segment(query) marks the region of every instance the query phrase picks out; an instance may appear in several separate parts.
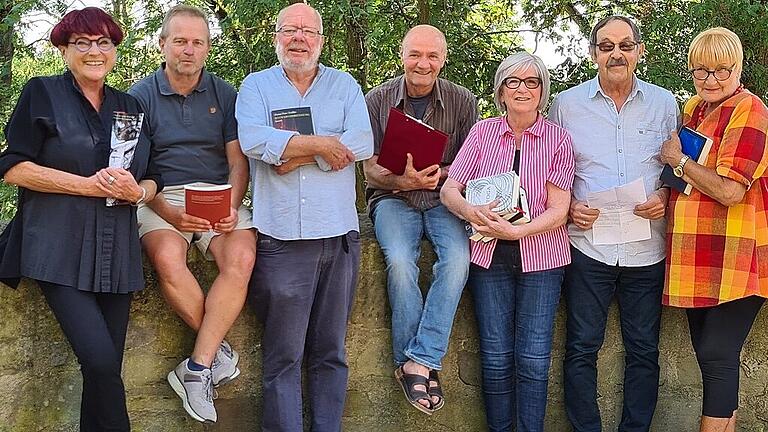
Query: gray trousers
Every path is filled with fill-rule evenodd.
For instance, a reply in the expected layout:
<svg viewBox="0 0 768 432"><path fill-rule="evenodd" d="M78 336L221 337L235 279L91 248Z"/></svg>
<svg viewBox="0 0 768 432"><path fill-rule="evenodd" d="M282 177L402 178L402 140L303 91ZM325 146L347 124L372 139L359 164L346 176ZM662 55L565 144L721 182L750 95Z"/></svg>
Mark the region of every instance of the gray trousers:
<svg viewBox="0 0 768 432"><path fill-rule="evenodd" d="M348 375L345 347L345 337L356 285L360 256L360 237L358 232L351 231L345 235L326 239L282 241L259 233L256 262L249 288L249 300L264 324L262 343L263 361L263 411L262 430L266 432L302 432L302 399L301 372L302 360L306 358L308 400L311 408L311 430L315 432L340 432Z"/></svg>

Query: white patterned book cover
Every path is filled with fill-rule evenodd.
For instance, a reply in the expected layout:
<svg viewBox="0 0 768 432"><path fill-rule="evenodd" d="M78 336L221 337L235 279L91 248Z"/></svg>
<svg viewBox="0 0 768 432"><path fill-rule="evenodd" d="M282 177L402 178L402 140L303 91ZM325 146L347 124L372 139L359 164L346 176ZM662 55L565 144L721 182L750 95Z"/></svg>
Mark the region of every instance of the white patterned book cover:
<svg viewBox="0 0 768 432"><path fill-rule="evenodd" d="M529 215L521 210L521 198L525 201L524 205L527 209L527 201L521 188L519 176L513 171L472 180L467 183L465 190L465 195L468 202L473 205L484 205L498 199L498 204L493 210L507 220L514 219L513 223L518 224L530 221ZM488 242L493 238L485 237L473 231L470 240Z"/></svg>

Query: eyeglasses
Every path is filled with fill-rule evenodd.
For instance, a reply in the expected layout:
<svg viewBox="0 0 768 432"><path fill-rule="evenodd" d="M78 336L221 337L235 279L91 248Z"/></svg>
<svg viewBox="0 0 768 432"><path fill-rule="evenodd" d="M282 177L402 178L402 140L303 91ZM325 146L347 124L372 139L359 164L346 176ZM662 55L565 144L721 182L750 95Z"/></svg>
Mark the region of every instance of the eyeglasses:
<svg viewBox="0 0 768 432"><path fill-rule="evenodd" d="M74 45L76 50L83 53L90 51L91 47L95 44L101 52L108 52L115 48L115 44L109 37L103 37L96 40L92 40L87 38L78 38L73 41L68 42L68 45Z"/></svg>
<svg viewBox="0 0 768 432"><path fill-rule="evenodd" d="M630 52L634 50L639 44L639 42L629 41L623 41L618 44L619 49L624 52ZM617 44L610 42L603 42L598 44L591 44L592 46L597 47L598 50L602 52L613 52Z"/></svg>
<svg viewBox="0 0 768 432"><path fill-rule="evenodd" d="M510 89L515 89L519 88L521 83L524 83L526 88L531 89L535 89L539 87L542 82L540 78L536 77L531 77L522 79L515 77L509 77L503 80L504 86Z"/></svg>
<svg viewBox="0 0 768 432"><path fill-rule="evenodd" d="M311 28L299 28L291 26L283 26L275 32L285 37L292 37L297 34L298 30L302 32L305 38L310 39L315 39L323 35L319 30Z"/></svg>
<svg viewBox="0 0 768 432"><path fill-rule="evenodd" d="M715 70L710 70L703 68L697 68L690 71L694 79L702 81L706 81L710 75L714 76L716 81L724 81L730 78L732 72L732 68L721 67Z"/></svg>

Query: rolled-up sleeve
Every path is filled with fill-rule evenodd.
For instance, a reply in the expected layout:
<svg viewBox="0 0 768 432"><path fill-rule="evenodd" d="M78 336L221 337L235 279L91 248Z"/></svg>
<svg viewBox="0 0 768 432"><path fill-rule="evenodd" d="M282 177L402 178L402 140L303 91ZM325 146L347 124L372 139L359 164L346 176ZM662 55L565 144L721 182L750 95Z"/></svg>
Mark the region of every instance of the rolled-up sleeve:
<svg viewBox="0 0 768 432"><path fill-rule="evenodd" d="M760 100L756 97L750 97L742 100L735 106L723 133L717 155L716 171L719 175L741 183L749 188L756 179L764 175L768 162L768 112Z"/></svg>
<svg viewBox="0 0 768 432"><path fill-rule="evenodd" d="M564 133L562 139L553 154L548 175L547 181L559 188L563 190L569 190L573 187L574 171L574 162L572 144L572 139L568 133Z"/></svg>
<svg viewBox="0 0 768 432"><path fill-rule="evenodd" d="M354 153L356 161L368 159L373 155L373 134L368 110L360 86L355 82L350 86L345 103L345 109L344 130L339 140Z"/></svg>
<svg viewBox="0 0 768 432"><path fill-rule="evenodd" d="M47 137L56 133L55 121L49 96L44 84L36 79L32 79L24 87L12 114L4 130L7 142L7 148L0 155L0 177L4 177L7 171L19 163L27 161L35 161Z"/></svg>
<svg viewBox="0 0 768 432"><path fill-rule="evenodd" d="M252 75L244 80L237 98L235 106L235 116L237 121L239 142L243 153L248 157L259 160L272 165L279 165L282 161L281 157L291 137L298 134L297 132L277 129L272 126L265 108L267 106L254 76Z"/></svg>

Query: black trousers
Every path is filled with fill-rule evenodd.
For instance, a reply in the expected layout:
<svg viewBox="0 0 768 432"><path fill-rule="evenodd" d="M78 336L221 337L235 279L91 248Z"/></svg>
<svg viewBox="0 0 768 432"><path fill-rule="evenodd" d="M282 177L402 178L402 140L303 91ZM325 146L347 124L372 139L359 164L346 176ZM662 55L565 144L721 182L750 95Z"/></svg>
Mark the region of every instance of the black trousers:
<svg viewBox="0 0 768 432"><path fill-rule="evenodd" d="M753 296L710 307L686 309L693 347L701 370L703 385L703 405L702 414L709 417L722 418L730 418L738 407L740 355L744 342L765 299L761 297Z"/></svg>
<svg viewBox="0 0 768 432"><path fill-rule="evenodd" d="M70 287L38 281L47 302L56 317L80 364L83 378L83 386L80 417L80 432L116 432L131 431L126 406L124 385L120 374L132 294L117 294L84 292Z"/></svg>

